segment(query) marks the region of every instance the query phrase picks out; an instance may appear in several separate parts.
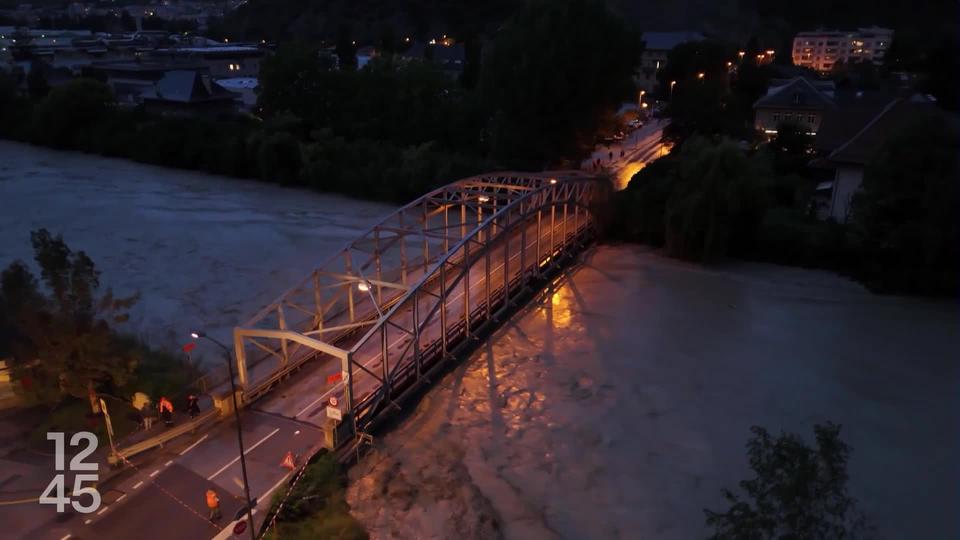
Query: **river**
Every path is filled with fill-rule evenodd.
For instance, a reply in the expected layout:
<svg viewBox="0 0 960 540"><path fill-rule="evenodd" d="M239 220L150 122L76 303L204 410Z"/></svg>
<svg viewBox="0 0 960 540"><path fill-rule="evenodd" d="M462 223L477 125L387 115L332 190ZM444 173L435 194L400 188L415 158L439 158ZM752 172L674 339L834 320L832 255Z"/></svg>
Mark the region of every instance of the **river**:
<svg viewBox="0 0 960 540"><path fill-rule="evenodd" d="M174 347L187 341L189 330L202 327L226 342L230 340L232 326L242 323L294 284L335 251L392 210L391 206L263 183L145 165L78 153L57 151L0 140L0 265L5 268L13 259L32 260L29 232L42 227L63 237L72 250L85 250L102 272L101 282L119 294L141 293L127 328L160 346Z"/></svg>
<svg viewBox="0 0 960 540"><path fill-rule="evenodd" d="M553 290L505 324L484 347L441 380L400 426L376 441L376 450L350 471L349 502L374 538L704 538L703 508L722 509L721 490L748 476L744 445L753 424L800 433L809 440L814 423L830 420L843 425L842 436L852 447L850 488L883 538L956 538L960 535L954 509L960 506L960 447L956 435L960 406L957 390L960 317L954 304L869 294L854 283L824 272L742 263L708 269L667 259L640 247L598 247ZM30 257L29 232L41 226L62 234L73 249L87 251L103 272L102 281L122 294L139 291L142 296L129 327L158 344L180 345L189 329L204 325L229 340L229 331L392 208L387 205L0 141L0 265Z"/></svg>
<svg viewBox="0 0 960 540"><path fill-rule="evenodd" d="M841 437L851 446L850 489L880 538L958 538L960 534L955 508L960 507L960 447L955 431L960 423L957 353L960 348L960 318L955 304L872 295L854 283L823 272L746 263L708 269L667 259L640 247L601 247L592 251L582 267L507 324L464 364L441 380L400 426L375 442L375 451L350 472L349 503L374 538L643 539L707 538L703 509L726 510L719 491L749 477L744 445L752 425L798 433L811 442L813 425L829 420L842 425Z"/></svg>

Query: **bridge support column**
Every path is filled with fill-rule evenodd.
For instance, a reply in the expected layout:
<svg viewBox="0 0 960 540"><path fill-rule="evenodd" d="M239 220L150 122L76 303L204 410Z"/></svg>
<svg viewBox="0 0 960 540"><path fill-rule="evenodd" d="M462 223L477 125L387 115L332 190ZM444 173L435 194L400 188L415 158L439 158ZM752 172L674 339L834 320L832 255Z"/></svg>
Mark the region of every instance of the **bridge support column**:
<svg viewBox="0 0 960 540"><path fill-rule="evenodd" d="M249 378L247 369L245 345L244 344L242 334L241 336L238 329L234 329L234 337L235 355L237 366L237 375L240 388L245 392L248 388Z"/></svg>

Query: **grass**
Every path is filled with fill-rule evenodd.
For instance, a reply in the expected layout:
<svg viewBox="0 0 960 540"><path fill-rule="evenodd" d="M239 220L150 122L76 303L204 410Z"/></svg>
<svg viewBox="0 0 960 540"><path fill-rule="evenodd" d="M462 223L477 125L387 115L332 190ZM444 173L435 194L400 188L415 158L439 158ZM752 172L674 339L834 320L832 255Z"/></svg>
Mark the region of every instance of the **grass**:
<svg viewBox="0 0 960 540"><path fill-rule="evenodd" d="M326 453L310 464L294 488L286 498L275 525L265 537L269 540L366 540L368 535L362 526L350 513L345 498L345 476L332 454ZM286 491L275 493L269 516L273 517L286 494Z"/></svg>

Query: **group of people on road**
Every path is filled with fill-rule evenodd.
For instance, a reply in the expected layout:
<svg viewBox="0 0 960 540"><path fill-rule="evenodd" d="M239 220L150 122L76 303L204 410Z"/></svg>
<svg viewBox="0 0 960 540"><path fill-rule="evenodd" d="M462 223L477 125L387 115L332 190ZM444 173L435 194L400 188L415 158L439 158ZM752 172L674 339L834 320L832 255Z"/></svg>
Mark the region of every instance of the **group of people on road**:
<svg viewBox="0 0 960 540"><path fill-rule="evenodd" d="M174 411L173 403L165 396L161 396L155 408L150 402L144 404L140 411L140 424L144 430L150 430L157 417L161 418L166 427L172 427L174 423L173 415ZM191 418L195 418L200 412L198 395L190 394L187 398L186 410Z"/></svg>

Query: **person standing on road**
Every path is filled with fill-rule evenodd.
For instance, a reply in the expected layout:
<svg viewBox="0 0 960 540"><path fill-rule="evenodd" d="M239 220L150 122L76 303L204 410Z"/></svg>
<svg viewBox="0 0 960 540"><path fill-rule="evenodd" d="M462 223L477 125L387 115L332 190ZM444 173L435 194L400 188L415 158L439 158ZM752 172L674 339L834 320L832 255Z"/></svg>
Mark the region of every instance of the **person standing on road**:
<svg viewBox="0 0 960 540"><path fill-rule="evenodd" d="M188 402L187 406L188 412L191 418L195 418L200 412L198 401L200 401L196 395L190 394L188 397Z"/></svg>
<svg viewBox="0 0 960 540"><path fill-rule="evenodd" d="M213 489L208 489L206 492L206 502L209 509L209 520L213 522L221 519L220 502L218 495Z"/></svg>
<svg viewBox="0 0 960 540"><path fill-rule="evenodd" d="M156 411L153 406L153 404L148 401L143 405L142 412L143 422L143 426L145 430L150 430L156 418Z"/></svg>
<svg viewBox="0 0 960 540"><path fill-rule="evenodd" d="M171 402L165 397L161 397L159 403L159 408L160 414L166 426L169 427L173 425L172 415L173 413L173 406Z"/></svg>

